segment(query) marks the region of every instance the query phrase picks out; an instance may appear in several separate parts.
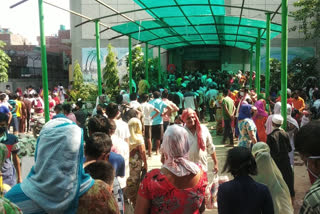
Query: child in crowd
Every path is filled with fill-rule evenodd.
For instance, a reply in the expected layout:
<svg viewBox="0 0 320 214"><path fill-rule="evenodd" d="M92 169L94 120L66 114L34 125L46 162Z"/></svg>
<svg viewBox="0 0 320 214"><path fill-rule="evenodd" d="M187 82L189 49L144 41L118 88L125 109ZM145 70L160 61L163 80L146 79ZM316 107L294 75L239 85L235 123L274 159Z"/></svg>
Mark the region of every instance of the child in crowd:
<svg viewBox="0 0 320 214"><path fill-rule="evenodd" d="M86 173L90 174L93 179L98 179L103 181L108 184L110 188L110 192L112 193L113 184L115 176L115 172L114 169L110 163L106 161L100 160L88 164L85 168L84 167Z"/></svg>

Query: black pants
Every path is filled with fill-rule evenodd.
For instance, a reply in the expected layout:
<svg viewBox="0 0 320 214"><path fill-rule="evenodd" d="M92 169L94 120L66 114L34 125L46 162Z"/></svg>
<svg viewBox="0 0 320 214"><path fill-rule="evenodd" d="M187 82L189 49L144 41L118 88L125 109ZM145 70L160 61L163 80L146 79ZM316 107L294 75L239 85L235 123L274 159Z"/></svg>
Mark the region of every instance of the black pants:
<svg viewBox="0 0 320 214"><path fill-rule="evenodd" d="M164 121L163 124L163 132L164 134L166 130L170 123L169 121Z"/></svg>
<svg viewBox="0 0 320 214"><path fill-rule="evenodd" d="M231 146L232 145L234 144L233 139L233 134L231 124L231 120L224 120L224 128L223 143L225 142L228 137L229 137L230 141Z"/></svg>
<svg viewBox="0 0 320 214"><path fill-rule="evenodd" d="M209 111L210 121L213 122L215 121L215 118L216 108L210 108L209 106Z"/></svg>
<svg viewBox="0 0 320 214"><path fill-rule="evenodd" d="M27 116L26 120L27 124L27 132L31 131L30 130L30 117L32 115L28 112L27 111Z"/></svg>

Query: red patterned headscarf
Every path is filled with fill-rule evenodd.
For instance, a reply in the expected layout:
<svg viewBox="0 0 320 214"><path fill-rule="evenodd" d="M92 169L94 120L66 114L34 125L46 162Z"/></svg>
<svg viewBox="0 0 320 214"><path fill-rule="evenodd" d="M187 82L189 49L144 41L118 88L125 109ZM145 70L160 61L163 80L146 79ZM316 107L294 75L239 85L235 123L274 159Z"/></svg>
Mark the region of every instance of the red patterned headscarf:
<svg viewBox="0 0 320 214"><path fill-rule="evenodd" d="M183 111L181 118L185 124L187 119L187 118L191 116L194 116L195 118L195 124L196 128L197 138L198 147L202 150L204 151L205 149L205 145L202 136L202 130L201 128L199 119L195 111L190 108L188 108Z"/></svg>

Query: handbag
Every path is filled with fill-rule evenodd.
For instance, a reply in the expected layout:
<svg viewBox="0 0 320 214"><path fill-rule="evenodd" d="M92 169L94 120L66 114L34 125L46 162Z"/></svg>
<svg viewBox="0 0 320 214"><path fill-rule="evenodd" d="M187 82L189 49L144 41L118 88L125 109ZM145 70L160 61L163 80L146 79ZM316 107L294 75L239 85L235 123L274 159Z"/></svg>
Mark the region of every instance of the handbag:
<svg viewBox="0 0 320 214"><path fill-rule="evenodd" d="M219 177L217 173L216 172L213 176L213 179L211 183L206 187L205 194L205 204L207 209L210 209L217 208L217 197L219 182Z"/></svg>
<svg viewBox="0 0 320 214"><path fill-rule="evenodd" d="M205 196L205 200L206 208L209 209L214 209L218 208L217 203L217 197L219 186L220 185L224 183L229 181L229 180L228 176L219 176L216 172L213 176L213 179L211 183L206 187Z"/></svg>

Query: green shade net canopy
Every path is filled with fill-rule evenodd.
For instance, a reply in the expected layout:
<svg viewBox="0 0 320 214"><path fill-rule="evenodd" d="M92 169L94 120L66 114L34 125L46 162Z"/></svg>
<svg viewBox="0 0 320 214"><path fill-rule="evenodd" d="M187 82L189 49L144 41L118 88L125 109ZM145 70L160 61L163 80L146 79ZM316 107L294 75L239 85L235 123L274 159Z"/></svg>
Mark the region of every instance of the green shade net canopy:
<svg viewBox="0 0 320 214"><path fill-rule="evenodd" d="M247 50L251 48L255 49L255 45L258 34L258 29L262 29L261 39L261 43L265 44L266 35L265 31L266 27L266 22L264 21L232 16L225 16L224 0L147 0L133 0L154 18L154 20L146 21L140 21L130 22L118 25L112 27L113 30L123 35L130 36L139 41L151 44L151 45L160 46L165 49L170 49L184 46L201 45L221 45L234 47ZM277 36L281 31L281 25L277 24L271 24L271 39Z"/></svg>

